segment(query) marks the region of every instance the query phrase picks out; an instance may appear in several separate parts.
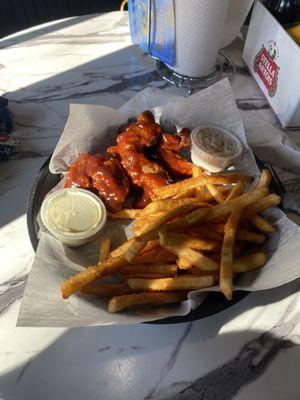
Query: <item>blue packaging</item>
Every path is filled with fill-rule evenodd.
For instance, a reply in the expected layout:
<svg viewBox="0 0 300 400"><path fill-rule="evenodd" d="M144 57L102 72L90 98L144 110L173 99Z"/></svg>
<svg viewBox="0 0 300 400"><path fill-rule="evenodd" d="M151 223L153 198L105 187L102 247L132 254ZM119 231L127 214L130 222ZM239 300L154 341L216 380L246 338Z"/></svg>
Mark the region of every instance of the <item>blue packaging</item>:
<svg viewBox="0 0 300 400"><path fill-rule="evenodd" d="M174 66L175 26L174 5L172 0L129 0L128 4L130 28L132 42L151 56L162 61L170 66Z"/></svg>

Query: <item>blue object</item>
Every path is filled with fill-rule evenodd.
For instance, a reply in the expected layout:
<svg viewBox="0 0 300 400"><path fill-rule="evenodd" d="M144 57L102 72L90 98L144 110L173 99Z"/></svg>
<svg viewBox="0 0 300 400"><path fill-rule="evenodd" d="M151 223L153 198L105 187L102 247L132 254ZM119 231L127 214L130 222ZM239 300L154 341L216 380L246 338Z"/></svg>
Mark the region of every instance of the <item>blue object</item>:
<svg viewBox="0 0 300 400"><path fill-rule="evenodd" d="M175 21L173 0L129 0L128 5L131 36L133 43L153 57L158 59L167 64L173 66L175 61L174 56L175 32Z"/></svg>

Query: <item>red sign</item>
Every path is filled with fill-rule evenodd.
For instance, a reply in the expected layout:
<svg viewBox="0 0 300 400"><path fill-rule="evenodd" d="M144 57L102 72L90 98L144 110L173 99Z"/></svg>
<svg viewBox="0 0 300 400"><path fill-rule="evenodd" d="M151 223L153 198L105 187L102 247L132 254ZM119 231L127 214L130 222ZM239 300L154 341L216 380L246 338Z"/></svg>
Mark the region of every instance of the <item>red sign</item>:
<svg viewBox="0 0 300 400"><path fill-rule="evenodd" d="M279 68L275 61L264 46L262 48L256 56L254 60L254 71L257 73L267 89L270 96L272 97L276 94L278 75Z"/></svg>

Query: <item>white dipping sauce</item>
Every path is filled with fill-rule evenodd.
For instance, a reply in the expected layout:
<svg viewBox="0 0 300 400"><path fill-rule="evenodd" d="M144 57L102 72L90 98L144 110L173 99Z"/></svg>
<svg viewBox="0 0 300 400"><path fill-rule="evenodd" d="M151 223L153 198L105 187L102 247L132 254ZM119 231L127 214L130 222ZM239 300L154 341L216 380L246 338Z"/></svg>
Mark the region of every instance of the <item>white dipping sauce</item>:
<svg viewBox="0 0 300 400"><path fill-rule="evenodd" d="M46 228L51 234L62 242L70 246L78 246L83 244L92 239L96 233L98 233L105 223L106 219L106 210L102 200L92 193L83 189L73 188L75 189L61 189L47 196L42 205L41 212L42 221Z"/></svg>

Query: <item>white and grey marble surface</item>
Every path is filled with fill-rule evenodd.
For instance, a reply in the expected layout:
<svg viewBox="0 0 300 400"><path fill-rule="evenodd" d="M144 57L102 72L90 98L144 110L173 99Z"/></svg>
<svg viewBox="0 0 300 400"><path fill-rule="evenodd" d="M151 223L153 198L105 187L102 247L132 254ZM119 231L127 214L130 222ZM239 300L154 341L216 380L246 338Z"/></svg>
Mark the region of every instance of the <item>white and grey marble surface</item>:
<svg viewBox="0 0 300 400"><path fill-rule="evenodd" d="M0 398L4 400L93 399L129 400L154 399L251 400L255 399L292 400L300 399L299 363L300 359L300 311L299 281L268 291L251 294L239 303L223 312L199 321L174 325L153 325L149 324L115 327L100 327L73 329L15 328L18 310L34 254L28 237L26 223L26 200L34 177L47 156L51 154L65 123L70 102L108 105L117 108L140 90L148 86L156 86L179 94L184 92L168 85L155 74L153 61L131 45L126 13L116 12L103 15L73 18L39 26L0 40L0 94L5 94L9 100L15 123L14 134L22 139L22 145L12 159L0 163L0 248L1 254L0 277ZM232 85L240 109L277 125L277 121L248 75L241 59L242 41L238 40L225 51L238 63L238 73ZM298 194L300 177L288 171L280 171L289 189ZM290 133L295 142L300 142L299 131Z"/></svg>

